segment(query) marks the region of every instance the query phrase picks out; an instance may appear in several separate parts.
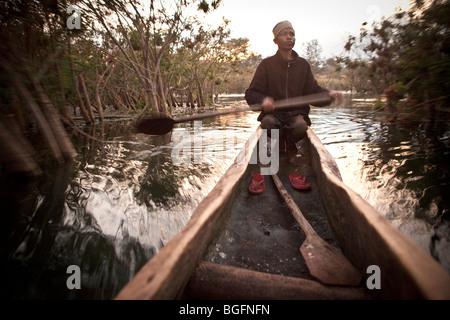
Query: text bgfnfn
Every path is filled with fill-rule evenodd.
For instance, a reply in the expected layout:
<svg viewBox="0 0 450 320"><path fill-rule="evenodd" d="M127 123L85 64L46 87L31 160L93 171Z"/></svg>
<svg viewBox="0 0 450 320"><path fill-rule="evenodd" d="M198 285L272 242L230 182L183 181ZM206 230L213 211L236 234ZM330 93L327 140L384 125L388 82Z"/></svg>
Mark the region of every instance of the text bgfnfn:
<svg viewBox="0 0 450 320"><path fill-rule="evenodd" d="M258 315L269 314L269 305L262 305L258 304L254 305L249 305L245 304L239 305L223 305L221 309L219 308L200 306L190 306L187 303L186 306L180 307L179 314L184 315L204 315L209 318L213 312L221 313L227 315Z"/></svg>

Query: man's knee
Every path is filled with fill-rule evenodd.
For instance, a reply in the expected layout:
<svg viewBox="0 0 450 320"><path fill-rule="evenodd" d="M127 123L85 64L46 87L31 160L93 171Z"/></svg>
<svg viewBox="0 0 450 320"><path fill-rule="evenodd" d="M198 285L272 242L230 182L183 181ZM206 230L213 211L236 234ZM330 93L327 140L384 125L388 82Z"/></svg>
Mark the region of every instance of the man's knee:
<svg viewBox="0 0 450 320"><path fill-rule="evenodd" d="M289 125L291 139L295 141L298 141L302 139L306 134L306 132L308 128L308 126L303 116L297 116L293 122Z"/></svg>
<svg viewBox="0 0 450 320"><path fill-rule="evenodd" d="M261 120L261 128L269 130L272 129L280 129L281 125L280 121L273 115L269 114L270 115L265 115Z"/></svg>

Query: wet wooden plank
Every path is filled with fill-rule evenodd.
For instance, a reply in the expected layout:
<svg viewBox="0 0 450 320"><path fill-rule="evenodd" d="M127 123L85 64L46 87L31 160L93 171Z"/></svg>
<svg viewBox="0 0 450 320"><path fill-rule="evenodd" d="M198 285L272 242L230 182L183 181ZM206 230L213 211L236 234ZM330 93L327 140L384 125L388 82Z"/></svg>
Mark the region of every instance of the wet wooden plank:
<svg viewBox="0 0 450 320"><path fill-rule="evenodd" d="M341 286L327 286L315 281L300 278L283 276L255 271L231 266L226 266L209 262L202 262L195 271L186 288L186 298L194 299L231 300L361 300L369 298L366 292L363 288L356 288Z"/></svg>

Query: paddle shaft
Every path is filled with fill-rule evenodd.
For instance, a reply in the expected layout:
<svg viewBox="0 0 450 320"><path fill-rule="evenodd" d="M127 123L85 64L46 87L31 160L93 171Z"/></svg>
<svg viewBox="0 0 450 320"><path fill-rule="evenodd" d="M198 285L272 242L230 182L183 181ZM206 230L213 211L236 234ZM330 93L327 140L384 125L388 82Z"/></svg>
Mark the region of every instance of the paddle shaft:
<svg viewBox="0 0 450 320"><path fill-rule="evenodd" d="M312 227L304 216L292 197L290 195L283 185L279 178L276 174L272 176L273 180L279 192L284 199L291 210L294 217L299 224L303 231L305 232L306 236L318 236L316 232Z"/></svg>
<svg viewBox="0 0 450 320"><path fill-rule="evenodd" d="M328 92L324 91L319 93L282 100L275 101L275 111L286 111L291 110L295 107L303 105L310 105L308 104L317 105L327 104L332 103ZM248 107L240 108L228 111L221 112L217 113L202 113L202 114L175 119L176 123L179 123L203 119L215 116L250 111L262 111L261 104L253 104Z"/></svg>
<svg viewBox="0 0 450 320"><path fill-rule="evenodd" d="M261 104L255 104L248 107L241 108L215 113L204 113L192 116L183 117L176 119L166 116L161 117L144 119L137 121L136 126L137 132L155 135L161 135L172 131L174 125L178 123L188 122L228 114L250 111L262 111ZM281 100L275 101L275 111L293 111L297 107L311 104L320 106L330 104L331 100L328 91L325 91L320 93Z"/></svg>

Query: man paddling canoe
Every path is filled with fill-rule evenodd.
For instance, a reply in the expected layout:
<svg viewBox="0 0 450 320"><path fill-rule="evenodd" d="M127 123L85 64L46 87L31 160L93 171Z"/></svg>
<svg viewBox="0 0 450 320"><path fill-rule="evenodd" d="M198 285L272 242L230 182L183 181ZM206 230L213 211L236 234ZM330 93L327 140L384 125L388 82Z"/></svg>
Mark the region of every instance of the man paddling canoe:
<svg viewBox="0 0 450 320"><path fill-rule="evenodd" d="M342 100L342 93L325 89L318 84L307 61L296 53L293 49L295 42L295 32L292 25L289 21L282 21L273 28L274 42L279 48L275 55L265 59L259 64L250 85L245 94L246 101L250 105L261 103L262 111L258 118L263 129L267 129L269 138L271 129L278 129L280 138L280 152L297 153L297 144L305 135L308 127L312 124L309 117L310 105L304 105L291 111L277 112L274 105L275 101L328 91L331 99ZM263 187L255 186L255 193L263 192ZM257 184L261 184L261 177L255 180Z"/></svg>

